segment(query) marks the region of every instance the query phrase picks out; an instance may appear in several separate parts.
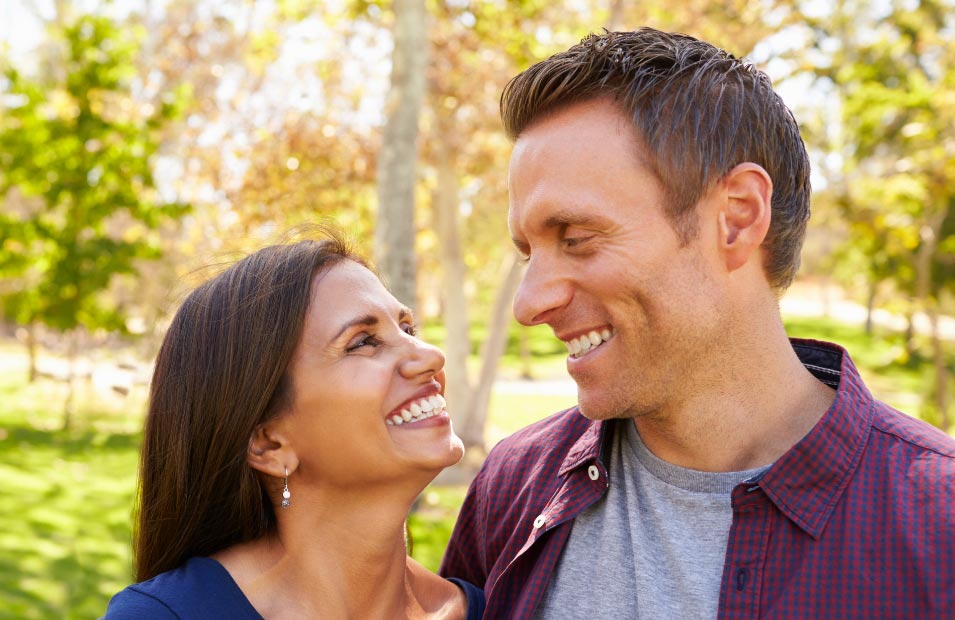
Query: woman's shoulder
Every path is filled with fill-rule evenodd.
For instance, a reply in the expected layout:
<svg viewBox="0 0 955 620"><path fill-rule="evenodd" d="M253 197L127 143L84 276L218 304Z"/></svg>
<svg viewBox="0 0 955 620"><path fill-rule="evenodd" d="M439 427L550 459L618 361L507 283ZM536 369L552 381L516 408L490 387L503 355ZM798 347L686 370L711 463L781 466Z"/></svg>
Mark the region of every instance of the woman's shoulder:
<svg viewBox="0 0 955 620"><path fill-rule="evenodd" d="M103 620L130 620L144 618L154 618L158 620L202 620L227 617L239 620L256 620L260 617L223 566L212 558L194 557L178 568L163 573L151 579L130 586L112 597Z"/></svg>

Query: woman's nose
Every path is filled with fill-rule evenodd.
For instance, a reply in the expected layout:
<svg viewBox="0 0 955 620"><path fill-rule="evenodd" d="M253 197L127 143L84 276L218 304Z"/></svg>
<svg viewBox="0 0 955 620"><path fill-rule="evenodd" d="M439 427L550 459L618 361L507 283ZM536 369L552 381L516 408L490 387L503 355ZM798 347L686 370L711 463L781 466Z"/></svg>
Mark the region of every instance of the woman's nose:
<svg viewBox="0 0 955 620"><path fill-rule="evenodd" d="M439 373L445 365L445 354L437 347L427 343L415 337L410 337L408 345L409 348L400 366L400 373L407 378L414 378L420 376L426 376L430 378Z"/></svg>

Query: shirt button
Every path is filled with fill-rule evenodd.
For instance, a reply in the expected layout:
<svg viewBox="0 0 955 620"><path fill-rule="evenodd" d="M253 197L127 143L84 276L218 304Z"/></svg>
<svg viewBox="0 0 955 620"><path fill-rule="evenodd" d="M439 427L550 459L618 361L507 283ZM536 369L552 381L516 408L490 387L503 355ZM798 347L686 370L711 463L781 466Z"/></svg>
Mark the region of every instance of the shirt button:
<svg viewBox="0 0 955 620"><path fill-rule="evenodd" d="M591 465L588 469L588 474L590 479L595 481L599 478L600 474L599 469L595 465Z"/></svg>
<svg viewBox="0 0 955 620"><path fill-rule="evenodd" d="M534 528L539 529L544 526L546 521L545 516L542 514L536 517L533 524Z"/></svg>

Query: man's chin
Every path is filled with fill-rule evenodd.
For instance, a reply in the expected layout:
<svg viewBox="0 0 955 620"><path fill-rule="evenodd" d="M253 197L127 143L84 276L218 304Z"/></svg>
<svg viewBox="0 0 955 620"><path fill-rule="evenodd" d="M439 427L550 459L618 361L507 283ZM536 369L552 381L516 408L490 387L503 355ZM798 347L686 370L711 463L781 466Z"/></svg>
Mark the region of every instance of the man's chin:
<svg viewBox="0 0 955 620"><path fill-rule="evenodd" d="M589 399L578 393L578 408L581 414L586 418L596 421L615 419L627 418L631 416L625 408L612 406L614 404L594 399Z"/></svg>

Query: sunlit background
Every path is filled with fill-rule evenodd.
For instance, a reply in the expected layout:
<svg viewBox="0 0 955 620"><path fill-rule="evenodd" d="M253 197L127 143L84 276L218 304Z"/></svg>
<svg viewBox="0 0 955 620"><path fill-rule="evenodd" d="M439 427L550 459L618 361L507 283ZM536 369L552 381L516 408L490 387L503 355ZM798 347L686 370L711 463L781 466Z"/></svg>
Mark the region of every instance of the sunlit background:
<svg viewBox="0 0 955 620"><path fill-rule="evenodd" d="M435 569L469 478L488 448L507 433L574 402L575 390L564 370L565 349L547 329L521 329L510 316L510 301L520 273L505 226L508 144L497 117L500 91L514 73L596 31L649 25L705 38L764 68L796 115L811 153L815 197L801 275L781 305L791 335L835 340L848 347L874 393L894 406L952 433L955 386L955 1L613 0L396 0L162 1L0 0L0 618L91 618L102 614L110 595L130 581L130 529L139 442L151 361L172 311L193 286L245 252L292 235L309 234L299 225L333 221L375 260L397 295L416 308L425 336L446 348L449 410L470 448L466 462L425 491L411 515L416 557Z"/></svg>

